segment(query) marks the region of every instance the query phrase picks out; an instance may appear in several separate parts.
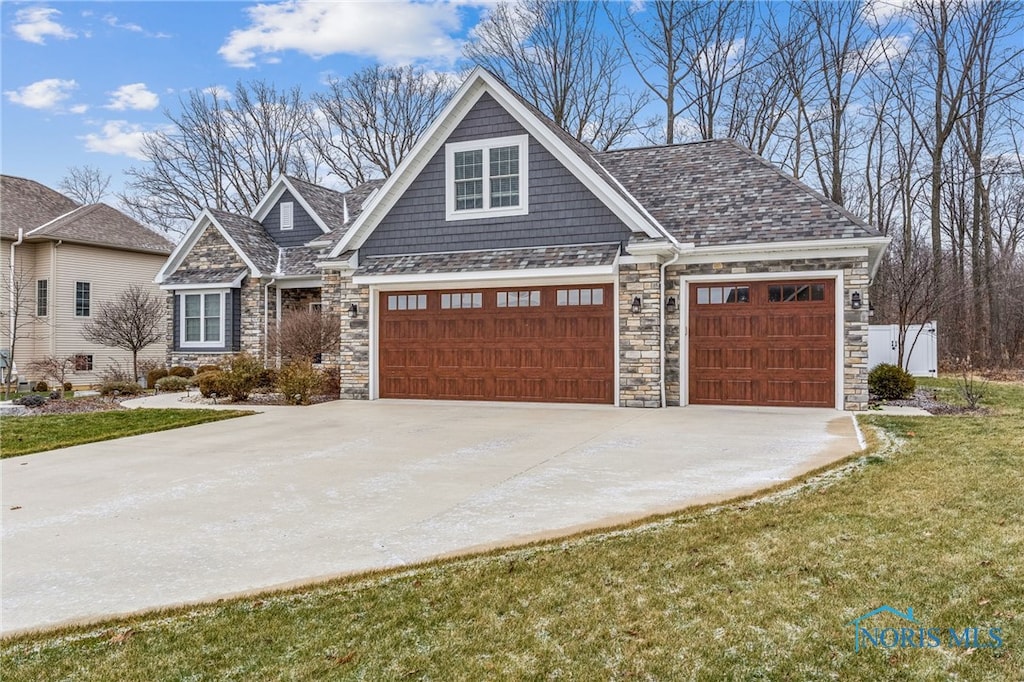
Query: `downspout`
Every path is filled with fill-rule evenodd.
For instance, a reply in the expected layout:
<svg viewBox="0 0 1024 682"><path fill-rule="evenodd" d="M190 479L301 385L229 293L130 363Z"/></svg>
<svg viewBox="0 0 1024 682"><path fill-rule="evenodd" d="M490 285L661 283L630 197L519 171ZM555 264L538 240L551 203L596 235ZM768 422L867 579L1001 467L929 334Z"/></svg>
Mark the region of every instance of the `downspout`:
<svg viewBox="0 0 1024 682"><path fill-rule="evenodd" d="M14 319L14 297L17 292L16 278L17 270L14 266L14 248L25 241L25 227L17 227L17 241L10 243L10 286L7 292L7 299L10 306L10 313L7 318L10 320L10 357L7 358L7 370L4 377L4 387L9 383L14 371L14 335L17 334L17 329Z"/></svg>
<svg viewBox="0 0 1024 682"><path fill-rule="evenodd" d="M665 375L666 367L666 326L667 326L665 298L666 280L667 268L679 260L682 254L677 250L672 258L666 262L661 266L660 289L660 366L660 392L661 408L667 407L666 388L666 379Z"/></svg>
<svg viewBox="0 0 1024 682"><path fill-rule="evenodd" d="M63 244L63 240L57 240L52 247L50 289L48 292L48 297L53 303L52 305L48 304L50 334L50 355L57 356L56 340L57 298L57 292L59 292L58 273L57 261L58 255L58 248Z"/></svg>
<svg viewBox="0 0 1024 682"><path fill-rule="evenodd" d="M269 343L269 288L276 282L276 278L272 278L265 286L264 291L264 354L263 352L264 367L267 367Z"/></svg>

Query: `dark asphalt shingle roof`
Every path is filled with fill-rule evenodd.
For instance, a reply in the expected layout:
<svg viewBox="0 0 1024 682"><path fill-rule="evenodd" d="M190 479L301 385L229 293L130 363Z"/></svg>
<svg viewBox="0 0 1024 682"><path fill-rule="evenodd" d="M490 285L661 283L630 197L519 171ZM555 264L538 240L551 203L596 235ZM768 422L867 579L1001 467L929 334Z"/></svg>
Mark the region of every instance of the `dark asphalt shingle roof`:
<svg viewBox="0 0 1024 682"><path fill-rule="evenodd" d="M760 157L731 140L713 140L677 145L601 152L597 158L658 221L681 242L691 242L702 246L880 236L878 232L845 209L785 174Z"/></svg>
<svg viewBox="0 0 1024 682"><path fill-rule="evenodd" d="M168 276L163 280L162 285L199 284L220 284L227 285L232 283L240 277L248 273L248 268L228 268L224 269L200 270L199 269L179 270Z"/></svg>
<svg viewBox="0 0 1024 682"><path fill-rule="evenodd" d="M114 248L168 254L173 250L173 245L167 239L118 210L102 203L80 207L41 227L32 230L26 237L58 239Z"/></svg>
<svg viewBox="0 0 1024 682"><path fill-rule="evenodd" d="M280 249L279 269L276 274L284 276L299 276L303 275L320 276L320 271L315 265L320 256L320 249L308 246L298 246L296 247L288 247Z"/></svg>
<svg viewBox="0 0 1024 682"><path fill-rule="evenodd" d="M27 232L78 208L80 204L36 181L9 175L0 175L0 235L7 238L16 238L19 229Z"/></svg>
<svg viewBox="0 0 1024 682"><path fill-rule="evenodd" d="M262 225L248 217L239 215L216 209L207 209L217 222L229 235L232 239L262 274L269 274L276 270L278 258L278 246L268 234Z"/></svg>
<svg viewBox="0 0 1024 682"><path fill-rule="evenodd" d="M562 267L600 266L614 263L620 247L619 243L543 247L484 251L476 251L368 257L360 261L357 275L385 275L468 272L492 270L517 270Z"/></svg>
<svg viewBox="0 0 1024 682"><path fill-rule="evenodd" d="M324 241L329 241L332 245L338 243L345 235L362 211L364 204L369 197L384 184L385 179L374 179L363 183L342 194L347 203L349 219L348 223L344 223L343 213L339 213L336 221L330 224L332 231L324 237Z"/></svg>

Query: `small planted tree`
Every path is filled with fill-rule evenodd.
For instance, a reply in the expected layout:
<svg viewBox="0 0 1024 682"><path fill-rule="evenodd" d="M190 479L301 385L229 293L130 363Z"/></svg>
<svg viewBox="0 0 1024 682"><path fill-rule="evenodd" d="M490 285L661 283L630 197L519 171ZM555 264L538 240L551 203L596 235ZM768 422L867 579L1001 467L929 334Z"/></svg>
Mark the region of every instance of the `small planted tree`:
<svg viewBox="0 0 1024 682"><path fill-rule="evenodd" d="M133 376L138 379L138 353L149 346L164 338L165 320L165 302L149 290L139 285L131 284L113 300L100 305L98 312L93 320L83 327L83 336L90 342L131 352Z"/></svg>
<svg viewBox="0 0 1024 682"><path fill-rule="evenodd" d="M271 332L271 347L275 348L285 362L300 361L315 363L319 355L336 352L340 346L341 334L341 325L338 316L309 310L292 310L284 313L276 330Z"/></svg>

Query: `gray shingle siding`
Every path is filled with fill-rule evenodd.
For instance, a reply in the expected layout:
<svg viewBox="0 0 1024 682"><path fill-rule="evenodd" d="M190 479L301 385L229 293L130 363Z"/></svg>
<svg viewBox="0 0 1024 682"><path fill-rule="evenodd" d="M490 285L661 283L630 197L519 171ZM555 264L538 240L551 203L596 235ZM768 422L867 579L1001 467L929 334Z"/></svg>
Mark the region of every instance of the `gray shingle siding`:
<svg viewBox="0 0 1024 682"><path fill-rule="evenodd" d="M445 155L443 145L359 250L364 255L393 255L432 252L618 242L625 244L631 232L602 202L595 197L552 155L531 137L529 145L529 215L445 222ZM447 139L452 142L525 134L525 129L492 98L485 94Z"/></svg>
<svg viewBox="0 0 1024 682"><path fill-rule="evenodd" d="M262 224L270 237L280 246L285 247L300 246L313 239L320 237L324 234L312 218L287 189L269 212ZM293 201L293 229L284 231L280 230L280 203Z"/></svg>

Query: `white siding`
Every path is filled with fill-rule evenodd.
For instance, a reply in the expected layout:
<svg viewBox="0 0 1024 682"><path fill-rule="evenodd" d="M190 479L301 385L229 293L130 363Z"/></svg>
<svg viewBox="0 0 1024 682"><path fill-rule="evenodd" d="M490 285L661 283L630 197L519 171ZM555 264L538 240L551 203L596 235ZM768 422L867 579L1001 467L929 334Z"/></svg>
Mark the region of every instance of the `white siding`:
<svg viewBox="0 0 1024 682"><path fill-rule="evenodd" d="M76 372L68 379L77 386L98 383L103 373L116 363L127 369L131 368L131 354L127 351L89 343L82 336L82 329L90 318L75 317L75 285L79 280L91 283L91 311L94 316L102 303L113 299L129 284L137 284L149 287L159 300L164 300L164 295L152 281L165 260L166 256L145 254L64 243L56 251L57 274L56 281L51 280L51 318L55 325L53 354L59 357L78 354L93 355L94 367L93 372ZM167 345L160 341L139 353L139 360L153 360L164 365ZM165 329L167 324L161 324L161 329Z"/></svg>

